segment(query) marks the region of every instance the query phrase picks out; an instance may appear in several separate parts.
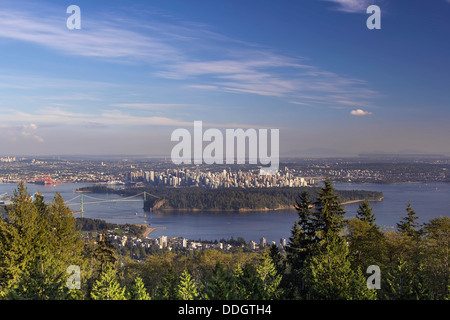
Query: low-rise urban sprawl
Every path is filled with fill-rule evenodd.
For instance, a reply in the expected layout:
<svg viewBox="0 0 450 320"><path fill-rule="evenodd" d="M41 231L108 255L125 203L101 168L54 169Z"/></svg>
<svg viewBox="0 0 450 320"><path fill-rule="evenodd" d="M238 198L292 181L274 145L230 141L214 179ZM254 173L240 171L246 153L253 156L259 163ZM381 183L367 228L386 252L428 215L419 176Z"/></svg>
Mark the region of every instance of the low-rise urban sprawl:
<svg viewBox="0 0 450 320"><path fill-rule="evenodd" d="M328 176L334 182L373 183L430 182L450 182L450 158L435 158L413 159L403 158L390 161L383 161L361 158L325 159L287 159L281 163L279 171L274 175L263 176L259 174L260 167L253 165L174 165L170 160L158 159L133 159L123 158L96 160L49 158L34 158L5 156L0 159L0 181L6 183L16 183L22 181L34 183L57 183L70 182L124 184L146 184L179 187L185 186L190 187L194 186L214 188L231 187L253 188L276 187L295 187L313 185L317 184Z"/></svg>

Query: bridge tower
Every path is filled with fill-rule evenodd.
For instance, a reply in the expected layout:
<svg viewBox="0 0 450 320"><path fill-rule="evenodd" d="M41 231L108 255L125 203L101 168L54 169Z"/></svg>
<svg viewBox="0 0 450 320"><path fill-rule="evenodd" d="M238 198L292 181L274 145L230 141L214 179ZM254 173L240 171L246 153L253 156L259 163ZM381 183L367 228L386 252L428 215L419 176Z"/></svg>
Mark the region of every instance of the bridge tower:
<svg viewBox="0 0 450 320"><path fill-rule="evenodd" d="M83 194L81 194L80 207L81 218L83 218L83 214L84 210L83 205Z"/></svg>
<svg viewBox="0 0 450 320"><path fill-rule="evenodd" d="M145 205L147 198L147 196L145 195L147 195L145 191L143 193L143 208L145 213Z"/></svg>

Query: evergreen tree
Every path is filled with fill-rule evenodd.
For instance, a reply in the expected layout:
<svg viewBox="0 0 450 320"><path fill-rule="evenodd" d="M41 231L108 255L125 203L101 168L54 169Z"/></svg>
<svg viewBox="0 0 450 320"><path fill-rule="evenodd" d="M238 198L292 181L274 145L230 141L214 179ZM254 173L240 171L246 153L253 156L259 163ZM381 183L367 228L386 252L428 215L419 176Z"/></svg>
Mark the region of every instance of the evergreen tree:
<svg viewBox="0 0 450 320"><path fill-rule="evenodd" d="M370 226L375 226L375 220L376 220L375 216L372 212L373 208L370 205L369 201L365 200L359 204L356 217L361 220L367 222Z"/></svg>
<svg viewBox="0 0 450 320"><path fill-rule="evenodd" d="M414 276L411 271L408 267L408 263L404 258L400 257L397 262L397 265L391 270L387 272L386 281L386 285L382 285L384 295L387 299L396 300L408 300L415 299L415 295L413 287L414 281Z"/></svg>
<svg viewBox="0 0 450 320"><path fill-rule="evenodd" d="M275 243L272 243L269 248L269 254L279 274L283 274L286 270L286 266L284 257L280 252L280 251ZM287 245L286 249L287 251L288 247Z"/></svg>
<svg viewBox="0 0 450 320"><path fill-rule="evenodd" d="M378 289L369 289L367 286L367 281L366 276L363 272L359 266L356 270L352 267L352 274L350 280L350 293L348 299L355 300L378 300Z"/></svg>
<svg viewBox="0 0 450 320"><path fill-rule="evenodd" d="M446 216L442 216L438 218L431 219L426 223L424 223L423 230L425 245L423 256L423 268L431 287L431 299L444 299L449 294L448 287L450 284L449 252L450 242L450 217Z"/></svg>
<svg viewBox="0 0 450 320"><path fill-rule="evenodd" d="M190 274L187 270L184 270L179 279L179 282L177 288L177 298L180 300L194 300L198 298L199 294L197 285L194 280Z"/></svg>
<svg viewBox="0 0 450 320"><path fill-rule="evenodd" d="M310 200L307 192L303 191L299 196L299 198L296 202L295 207L297 211L298 217L298 222L295 223L291 233L290 241L291 245L288 253L291 255L291 259L297 259L300 266L308 254L308 252L311 248L311 246L314 242L314 236L316 231L313 224L313 218L314 214L312 209L313 207L311 200Z"/></svg>
<svg viewBox="0 0 450 320"><path fill-rule="evenodd" d="M93 253L93 257L95 261L98 266L98 271L101 275L106 266L114 267L117 260L116 253L115 249L106 235L104 229L98 236L96 246Z"/></svg>
<svg viewBox="0 0 450 320"><path fill-rule="evenodd" d="M141 277L137 276L139 277L136 277L134 282L129 291L128 300L151 300L150 296L147 292L145 288L144 283Z"/></svg>
<svg viewBox="0 0 450 320"><path fill-rule="evenodd" d="M386 258L386 243L385 234L379 229L371 225L367 222L356 218L351 218L347 220L347 230L346 239L348 244L350 260L355 268L359 267L363 270L371 265L377 265L381 267L385 262Z"/></svg>
<svg viewBox="0 0 450 320"><path fill-rule="evenodd" d="M332 185L331 181L328 176L324 183L324 187L319 190L317 199L315 203L315 210L312 215L311 220L311 224L312 230L315 230L315 236L317 240L322 240L328 238L332 238L337 235L339 235L344 225L345 211L340 202L335 189Z"/></svg>
<svg viewBox="0 0 450 320"><path fill-rule="evenodd" d="M210 300L233 300L237 298L237 295L235 291L234 279L233 275L232 275L227 272L222 264L218 263L214 271L212 276L209 280L205 287L205 299Z"/></svg>
<svg viewBox="0 0 450 320"><path fill-rule="evenodd" d="M85 271L85 260L82 255L84 247L84 242L80 236L80 232L76 227L76 220L71 209L66 205L61 195L57 192L48 207L48 211L49 249L54 256L49 266L45 271L50 274L54 272L55 278L62 279L65 289L68 276L66 271L69 266L76 265Z"/></svg>
<svg viewBox="0 0 450 320"><path fill-rule="evenodd" d="M297 212L299 218L298 223L304 234L306 238L311 238L314 236L314 232L311 220L313 204L309 198L307 191L304 191L300 193L299 197L296 201L295 208Z"/></svg>
<svg viewBox="0 0 450 320"><path fill-rule="evenodd" d="M424 266L420 263L419 265L415 272L414 271L413 284L413 290L415 294L415 299L418 300L428 300L433 299L433 291L432 284L430 280L430 278L426 273Z"/></svg>
<svg viewBox="0 0 450 320"><path fill-rule="evenodd" d="M35 196L31 197L35 199L33 201L41 217L48 217L48 206L45 202L44 200L44 196L38 192L33 195Z"/></svg>
<svg viewBox="0 0 450 320"><path fill-rule="evenodd" d="M162 278L162 282L160 286L158 287L158 291L157 295L158 299L169 300L173 300L177 299L177 288L179 280L175 273L175 272L172 266L169 266L166 275Z"/></svg>
<svg viewBox="0 0 450 320"><path fill-rule="evenodd" d="M259 293L257 299L264 300L274 299L279 297L281 293L279 287L282 277L277 272L275 267L266 249L263 253L256 269L256 271L259 287Z"/></svg>
<svg viewBox="0 0 450 320"><path fill-rule="evenodd" d="M305 261L318 252L320 246L326 246L328 241L339 236L344 225L344 221L345 211L340 203L339 198L328 176L324 183L324 187L319 191L313 210L311 202L306 191L301 193L295 207L297 210L299 218L294 224L286 251L289 268L283 281L286 291L286 296L290 298L305 298L305 281L304 277Z"/></svg>
<svg viewBox="0 0 450 320"><path fill-rule="evenodd" d="M411 204L410 202L409 202L406 209L407 213L407 216L402 218L400 222L401 223L397 223L397 227L399 231L399 232L411 237L416 238L419 236L419 230L418 232L419 224L415 221L419 218L416 214L416 212L412 209Z"/></svg>
<svg viewBox="0 0 450 320"><path fill-rule="evenodd" d="M312 221L313 213L312 208L313 206L306 191L300 193L295 205L298 215L298 221L295 221L291 233L288 244L286 247L286 253L287 269L282 284L285 289L285 295L289 298L298 298L302 296L302 291L304 288L304 284L302 276L302 272L305 260L311 252L312 247L315 242L314 238L315 232Z"/></svg>
<svg viewBox="0 0 450 320"><path fill-rule="evenodd" d="M126 300L125 288L122 288L120 284L117 279L117 272L108 264L104 269L100 276L100 279L95 281L95 283L90 293L91 298L94 300Z"/></svg>
<svg viewBox="0 0 450 320"><path fill-rule="evenodd" d="M253 267L248 263L244 265L243 269L239 263L233 271L233 275L235 279L234 283L235 287L235 292L238 292L237 299L240 300L244 300L255 299L256 294L257 290L255 278L256 271L254 267Z"/></svg>
<svg viewBox="0 0 450 320"><path fill-rule="evenodd" d="M302 230L300 229L298 221L295 221L291 233L288 243L286 247L286 258L292 269L300 269L302 266L302 252L306 251L302 244L301 238L302 236Z"/></svg>
<svg viewBox="0 0 450 320"><path fill-rule="evenodd" d="M65 204L60 195L57 194L50 205L46 204L42 195L37 194L32 198L22 182L14 193L13 203L7 210L7 217L0 220L0 286L4 288L3 292L8 292L9 298L20 299L53 299L64 298L68 292L66 285L66 280L68 276L65 271L72 264L80 265L82 261L81 252L83 245L78 232L74 227L74 219L69 208Z"/></svg>
<svg viewBox="0 0 450 320"><path fill-rule="evenodd" d="M307 252L303 245L301 237L302 237L302 232L297 221L295 221L288 244L286 247L286 259L288 266L287 272L285 275L283 283L286 292L285 293L288 298L298 298L301 296L301 292L304 288L304 285L302 276L302 272Z"/></svg>
<svg viewBox="0 0 450 320"><path fill-rule="evenodd" d="M366 280L360 270L353 271L348 256L348 249L344 239L338 236L335 236L327 241L326 245L322 246L319 252L309 258L305 270L305 284L307 292L306 299L331 300L371 299L376 299L376 293L366 287Z"/></svg>
<svg viewBox="0 0 450 320"><path fill-rule="evenodd" d="M36 208L33 204L33 200L22 182L14 193L11 206L6 208L6 215L5 219L0 219L0 287L4 288L5 292L10 288L18 284L24 272L27 272L31 264L37 260L39 255L35 248L42 247L42 242L46 239L42 235L41 226L39 223L39 214Z"/></svg>

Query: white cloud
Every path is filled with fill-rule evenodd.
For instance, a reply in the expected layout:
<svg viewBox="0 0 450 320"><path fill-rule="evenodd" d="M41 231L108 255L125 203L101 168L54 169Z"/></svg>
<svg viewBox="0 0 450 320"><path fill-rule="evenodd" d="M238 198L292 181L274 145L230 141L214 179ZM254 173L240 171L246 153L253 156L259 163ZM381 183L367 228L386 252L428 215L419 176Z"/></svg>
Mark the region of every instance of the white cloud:
<svg viewBox="0 0 450 320"><path fill-rule="evenodd" d="M33 140L40 143L44 143L44 139L40 136L36 134L38 127L35 123L25 124L10 124L8 123L4 124L0 123L0 128L3 137L10 141L17 142L27 140Z"/></svg>
<svg viewBox="0 0 450 320"><path fill-rule="evenodd" d="M99 115L95 114L79 113L66 111L58 108L51 108L49 107L38 110L34 113L10 110L2 110L3 115L0 120L0 129L5 129L5 132L12 132L23 137L31 137L40 142L44 140L35 134L39 124L40 127L61 127L68 128L69 126L76 127L88 127L92 129L119 128L127 128L139 126L145 126L149 127L154 126L179 127L189 128L193 126L193 121L172 118L161 116L138 116L122 112L122 110L108 110L104 111ZM222 128L263 128L255 124L232 123L210 123L204 122L203 127Z"/></svg>
<svg viewBox="0 0 450 320"><path fill-rule="evenodd" d="M189 85L186 87L190 88L206 90L218 90L219 88L217 86L213 85Z"/></svg>
<svg viewBox="0 0 450 320"><path fill-rule="evenodd" d="M357 110L353 110L349 113L352 115L357 116L362 116L371 115L372 113L372 112L361 110L363 109L355 109Z"/></svg>
<svg viewBox="0 0 450 320"><path fill-rule="evenodd" d="M18 11L1 8L0 13L0 37L30 42L71 55L108 58L113 59L117 58L144 61L166 61L172 59L176 59L179 54L177 50L160 39L143 34L135 31L127 30L120 25L116 26L110 23L95 20L90 22L89 27L74 31L68 30L58 17L50 14L42 15L22 11Z"/></svg>
<svg viewBox="0 0 450 320"><path fill-rule="evenodd" d="M190 104L178 104L158 103L123 103L119 104L111 104L111 106L116 107L128 109L132 109L147 110L147 111L152 110L162 110L178 108L194 107L194 105Z"/></svg>
<svg viewBox="0 0 450 320"><path fill-rule="evenodd" d="M327 0L325 1L333 2L337 4L338 4L337 10L345 12L358 13L366 13L366 10L369 5L374 4L374 0Z"/></svg>
<svg viewBox="0 0 450 320"><path fill-rule="evenodd" d="M138 62L151 68L148 75L183 82L183 88L241 94L269 96L314 106L318 104L323 106L348 105L348 100L357 105L370 105L369 101L376 93L367 88L367 84L362 80L345 77L305 63L306 59L299 57L294 58L275 53L269 49L254 44L250 44L208 31L206 27L193 23L179 22L175 24L149 21L140 25L132 19L122 19L118 17L108 20L102 15L93 19L83 18L82 30L68 31L60 16L51 11L45 15L33 13L28 7L24 12L0 7L0 38L7 38L36 44L66 55L93 57L120 63ZM70 88L79 92L92 92L93 88L98 89L93 93L76 94L72 92L62 93L53 99L58 102L79 101L86 100L95 102L114 84L89 81L84 82L54 79L42 81L27 80L22 82L0 76L0 85L25 85L29 88L52 87L54 92L61 87ZM134 103L116 103L111 106L123 109L167 111L188 105L174 104ZM357 10L366 1L348 0L330 0L338 4L343 11ZM95 116L91 115L87 121L93 122Z"/></svg>

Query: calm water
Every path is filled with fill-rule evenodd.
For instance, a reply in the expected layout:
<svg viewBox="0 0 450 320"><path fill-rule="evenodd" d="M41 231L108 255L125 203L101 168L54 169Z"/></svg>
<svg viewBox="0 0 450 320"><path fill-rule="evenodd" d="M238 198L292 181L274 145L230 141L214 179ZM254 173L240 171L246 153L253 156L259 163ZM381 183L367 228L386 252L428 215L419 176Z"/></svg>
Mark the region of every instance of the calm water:
<svg viewBox="0 0 450 320"><path fill-rule="evenodd" d="M297 215L294 211L251 212L241 213L219 212L210 213L206 212L187 213L174 212L162 214L154 213L144 213L142 209L143 205L142 201L130 202L115 202L96 204L87 204L95 200L88 197L114 200L115 199L124 199L118 195L111 195L84 193L84 200L85 217L101 219L115 223L145 223L150 224L154 227L166 227L166 230L156 230L149 236L155 238L161 235L165 235L170 237L181 236L191 239L200 239L211 240L225 238L225 239L241 237L258 242L261 237L265 237L269 241L277 241L281 238L288 238ZM367 184L338 184L334 186L338 189L347 190L358 189L380 191L384 193L384 200L380 202L372 202L373 211L377 218L377 224L384 226L394 226L406 213L406 207L409 200L419 217L419 222L425 222L429 219L443 215L450 216L450 184L430 184L414 183L412 184L395 184L389 185ZM92 184L80 184L70 183L49 187L30 184L26 184L30 193L38 191L42 193L46 200L50 200L58 190L61 194L66 201L67 201L81 194L73 192L78 188ZM16 184L0 184L0 194L7 193L12 195ZM355 216L359 203L345 205L348 217ZM75 211L80 209L79 204L69 206Z"/></svg>

